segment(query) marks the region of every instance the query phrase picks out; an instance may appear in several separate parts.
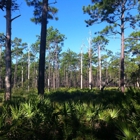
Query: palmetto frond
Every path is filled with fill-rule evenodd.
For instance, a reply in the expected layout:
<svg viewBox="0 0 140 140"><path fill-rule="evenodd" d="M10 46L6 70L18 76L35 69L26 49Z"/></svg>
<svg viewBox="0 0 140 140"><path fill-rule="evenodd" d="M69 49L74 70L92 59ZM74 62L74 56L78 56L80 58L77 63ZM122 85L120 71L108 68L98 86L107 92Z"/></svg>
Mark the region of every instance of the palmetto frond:
<svg viewBox="0 0 140 140"><path fill-rule="evenodd" d="M102 121L108 122L112 119L114 119L118 117L118 113L121 111L117 109L106 109L104 110L99 111L98 118L100 120L104 120Z"/></svg>
<svg viewBox="0 0 140 140"><path fill-rule="evenodd" d="M26 117L28 119L30 119L34 116L35 112L35 110L33 110L33 105L30 103L23 103L21 104L22 108L22 112L25 118Z"/></svg>
<svg viewBox="0 0 140 140"><path fill-rule="evenodd" d="M120 122L118 123L117 124L117 125L119 129L122 134L121 136L121 134L117 135L117 138L120 140L136 140L136 133L132 131L130 127L124 122Z"/></svg>
<svg viewBox="0 0 140 140"><path fill-rule="evenodd" d="M111 119L114 119L118 117L120 110L118 109L108 109L108 114L110 115Z"/></svg>
<svg viewBox="0 0 140 140"><path fill-rule="evenodd" d="M18 120L21 115L22 115L22 111L20 107L19 109L17 106L11 106L10 104L11 113L13 121L14 120Z"/></svg>

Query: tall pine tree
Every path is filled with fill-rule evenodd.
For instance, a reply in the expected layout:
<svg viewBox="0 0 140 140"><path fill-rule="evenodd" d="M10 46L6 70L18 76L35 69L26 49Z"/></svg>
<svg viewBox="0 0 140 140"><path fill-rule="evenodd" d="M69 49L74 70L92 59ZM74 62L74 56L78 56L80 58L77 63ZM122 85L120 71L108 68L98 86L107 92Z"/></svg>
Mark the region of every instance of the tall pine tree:
<svg viewBox="0 0 140 140"><path fill-rule="evenodd" d="M134 29L138 24L137 24L139 20L139 15L131 14L137 11L134 11L138 9L138 1L136 0L92 0L92 5L86 6L88 7L84 6L83 9L84 13L86 13L90 15L90 19L85 21L87 24L87 26L93 25L95 23L99 23L106 22L109 24L102 33L105 35L110 33L116 34L114 35L119 34L121 37L121 53L120 72L120 81L121 91L124 92L124 84L125 86L124 77L125 77L124 70L124 44L125 38L124 36L125 30L127 27L128 26ZM130 11L135 10L132 12Z"/></svg>
<svg viewBox="0 0 140 140"><path fill-rule="evenodd" d="M48 0L41 0L43 1L37 0L26 0L28 6L33 6L34 8L34 18L33 18L30 20L36 23L41 23L40 44L40 51L39 62L39 66L38 83L38 94L43 95L44 95L44 85L45 87L44 81L46 80L44 80L45 64L46 45L46 38L47 32L46 34L47 25L47 21L48 23L47 19L53 19L54 16L53 15L58 11L57 9L53 7L49 7L49 5ZM54 14L51 14L52 13Z"/></svg>
<svg viewBox="0 0 140 140"><path fill-rule="evenodd" d="M12 18L11 13L12 10L17 10L18 8L18 3L17 5L16 0L1 0L0 3L0 9L4 11L5 9L6 11L6 17L5 15L6 21L6 33L5 37L6 43L5 51L6 55L5 53L6 69L5 84L5 99L6 101L11 99L11 24L13 20L20 16L21 15L15 16L17 17Z"/></svg>

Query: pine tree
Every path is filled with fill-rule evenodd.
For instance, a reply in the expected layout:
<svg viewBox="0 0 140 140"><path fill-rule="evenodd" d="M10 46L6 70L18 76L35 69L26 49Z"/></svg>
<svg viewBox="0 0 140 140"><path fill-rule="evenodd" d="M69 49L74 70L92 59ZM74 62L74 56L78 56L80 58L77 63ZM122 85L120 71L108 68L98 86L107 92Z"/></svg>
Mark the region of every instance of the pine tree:
<svg viewBox="0 0 140 140"><path fill-rule="evenodd" d="M132 0L92 0L92 4L94 5L90 5L86 7L84 5L83 9L84 13L86 13L90 15L90 19L85 21L87 24L87 26L93 25L95 23L99 23L106 22L110 25L106 27L104 31L103 30L104 35L106 35L110 33L112 34L112 33L116 35L117 34L119 34L121 37L121 51L120 70L120 81L121 91L124 92L124 75L124 39L125 41L124 35L126 27L128 26L134 29L138 24L137 24L139 20L139 15L132 15L131 10L135 9L136 11L138 8L138 1Z"/></svg>
<svg viewBox="0 0 140 140"><path fill-rule="evenodd" d="M40 44L40 49L39 62L39 66L38 83L38 94L43 95L44 95L44 89L45 85L44 82L45 82L44 78L45 76L44 77L45 69L45 62L46 46L46 38L47 32L46 34L47 25L47 21L48 23L47 19L53 19L53 16L49 13L55 13L53 14L57 13L57 9L52 7L49 7L49 5L48 0L41 0L43 1L37 0L26 0L28 6L33 6L34 8L34 18L30 19L34 22L37 23L41 23L41 27Z"/></svg>
<svg viewBox="0 0 140 140"><path fill-rule="evenodd" d="M15 0L3 0L1 1L0 2L0 9L4 10L2 11L6 10L6 17L5 15L6 21L6 37L5 35L6 42L6 46L5 50L6 48L5 54L6 52L5 56L6 64L6 69L5 84L5 99L6 101L11 99L11 24L13 20L20 16L21 15L15 16L17 17L12 18L11 13L12 10L16 10L18 9L18 5Z"/></svg>

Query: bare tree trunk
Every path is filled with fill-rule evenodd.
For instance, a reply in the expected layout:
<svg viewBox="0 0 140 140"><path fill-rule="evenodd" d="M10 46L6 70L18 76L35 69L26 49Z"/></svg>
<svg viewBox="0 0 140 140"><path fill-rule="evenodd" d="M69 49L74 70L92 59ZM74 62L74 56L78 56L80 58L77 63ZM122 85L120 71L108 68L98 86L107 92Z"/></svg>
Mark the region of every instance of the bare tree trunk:
<svg viewBox="0 0 140 140"><path fill-rule="evenodd" d="M2 59L1 55L2 51L2 45L0 45L0 89L2 89L2 64L1 59L2 61L1 57Z"/></svg>
<svg viewBox="0 0 140 140"><path fill-rule="evenodd" d="M53 71L53 89L57 88L56 87L56 82L55 75L55 71Z"/></svg>
<svg viewBox="0 0 140 140"><path fill-rule="evenodd" d="M83 57L82 46L81 49L81 89L83 89Z"/></svg>
<svg viewBox="0 0 140 140"><path fill-rule="evenodd" d="M62 81L63 88L64 87L66 87L66 79L65 81L66 77L65 67L64 66L63 75L64 75Z"/></svg>
<svg viewBox="0 0 140 140"><path fill-rule="evenodd" d="M120 62L121 60L120 65L121 63L120 70L120 82L121 90L124 94L125 89L124 84L124 17L125 5L124 7L125 3L124 5L125 1L122 5L121 21L121 58Z"/></svg>
<svg viewBox="0 0 140 140"><path fill-rule="evenodd" d="M59 69L57 65L57 70L56 70L56 87L59 88L60 85L60 83L59 83ZM57 64L58 65L58 64Z"/></svg>
<svg viewBox="0 0 140 140"><path fill-rule="evenodd" d="M22 75L21 82L23 88L23 67L22 65L21 77Z"/></svg>
<svg viewBox="0 0 140 140"><path fill-rule="evenodd" d="M17 58L16 56L16 61L14 74L14 83L13 87L15 88L17 86L16 82L17 84Z"/></svg>
<svg viewBox="0 0 140 140"><path fill-rule="evenodd" d="M66 87L69 87L69 83L68 80L69 82L68 75L68 70L66 70Z"/></svg>
<svg viewBox="0 0 140 140"><path fill-rule="evenodd" d="M34 83L33 87L36 88L36 71L35 64L35 60L34 63L34 70L33 83Z"/></svg>
<svg viewBox="0 0 140 140"><path fill-rule="evenodd" d="M56 51L56 88L59 88L59 68L58 59L58 55Z"/></svg>
<svg viewBox="0 0 140 140"><path fill-rule="evenodd" d="M48 53L49 57L48 60L49 58L49 62L48 71L49 71L48 74L48 93L50 90L50 78L51 74L50 71L51 73L50 60L50 47L48 48L49 50L49 55Z"/></svg>
<svg viewBox="0 0 140 140"><path fill-rule="evenodd" d="M72 73L72 69L70 72L70 79L69 77L70 80L69 87L72 87L73 86L73 82L72 75L73 77Z"/></svg>
<svg viewBox="0 0 140 140"><path fill-rule="evenodd" d="M86 87L89 87L89 67L87 70L87 74L86 83Z"/></svg>
<svg viewBox="0 0 140 140"><path fill-rule="evenodd" d="M98 47L98 60L99 72L99 85L100 91L102 87L101 82L102 84L101 77L101 57L100 52L101 48L100 50L100 44Z"/></svg>
<svg viewBox="0 0 140 140"><path fill-rule="evenodd" d="M48 83L48 93L50 90L50 85L51 87L50 83L51 73L50 61L50 57L49 60L49 70Z"/></svg>
<svg viewBox="0 0 140 140"><path fill-rule="evenodd" d="M91 56L91 42L89 38L89 89L92 89L92 69Z"/></svg>
<svg viewBox="0 0 140 140"><path fill-rule="evenodd" d="M46 46L46 36L47 20L48 4L48 0L43 0L43 7L42 12L41 27L41 35L40 46L40 50L39 65L39 75L38 79L39 77L38 82L38 94L44 95L44 78L45 62Z"/></svg>
<svg viewBox="0 0 140 140"><path fill-rule="evenodd" d="M36 69L36 81L35 85L36 85L35 87L37 87L37 79L39 78L37 77L38 71Z"/></svg>
<svg viewBox="0 0 140 140"><path fill-rule="evenodd" d="M30 45L28 43L28 92L30 89Z"/></svg>
<svg viewBox="0 0 140 140"><path fill-rule="evenodd" d="M5 61L6 59L6 69L5 84L5 99L6 101L11 99L11 0L9 0L7 1L6 10L6 46L5 50L6 56Z"/></svg>
<svg viewBox="0 0 140 140"><path fill-rule="evenodd" d="M136 81L136 85L135 83L136 87L140 88L138 87L140 87L139 82L139 78L137 76Z"/></svg>

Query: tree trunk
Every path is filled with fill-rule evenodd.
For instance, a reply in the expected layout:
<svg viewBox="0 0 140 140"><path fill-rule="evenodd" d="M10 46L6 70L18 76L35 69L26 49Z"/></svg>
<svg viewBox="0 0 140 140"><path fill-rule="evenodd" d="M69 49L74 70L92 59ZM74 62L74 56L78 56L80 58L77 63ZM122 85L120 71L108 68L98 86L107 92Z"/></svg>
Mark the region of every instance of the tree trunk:
<svg viewBox="0 0 140 140"><path fill-rule="evenodd" d="M48 0L43 0L43 7L42 12L41 27L41 35L40 46L40 50L39 65L39 75L38 79L39 77L38 82L38 94L44 95L44 75L45 65L45 61L46 45L46 36L47 20L47 16L48 8L47 10L48 6Z"/></svg>
<svg viewBox="0 0 140 140"><path fill-rule="evenodd" d="M83 60L82 47L81 48L81 81L80 79L81 85L81 89L83 89Z"/></svg>
<svg viewBox="0 0 140 140"><path fill-rule="evenodd" d="M59 69L57 65L57 68L56 68L56 88L59 88ZM57 64L58 65L58 64Z"/></svg>
<svg viewBox="0 0 140 140"><path fill-rule="evenodd" d="M6 46L5 50L6 56L5 61L6 59L6 69L5 84L5 99L6 101L11 99L11 0L9 0L7 1L6 10Z"/></svg>
<svg viewBox="0 0 140 140"><path fill-rule="evenodd" d="M91 47L89 43L89 89L92 89L92 69L91 56Z"/></svg>
<svg viewBox="0 0 140 140"><path fill-rule="evenodd" d="M56 74L55 78L56 84L55 82L56 88L59 88L59 69L58 58L58 54L57 53L58 53L56 49L56 53L55 67L55 76Z"/></svg>
<svg viewBox="0 0 140 140"><path fill-rule="evenodd" d="M120 82L121 90L124 94L125 89L124 86L124 16L125 6L123 5L125 5L123 2L122 6L121 21L121 58L120 62L121 60L120 65L121 65L120 68Z"/></svg>
<svg viewBox="0 0 140 140"><path fill-rule="evenodd" d="M35 64L36 62L34 60L33 64L34 62L33 66L34 64L33 68L32 79L32 86L35 90L36 86L36 71Z"/></svg>
<svg viewBox="0 0 140 140"><path fill-rule="evenodd" d="M68 75L68 70L66 70L66 87L69 87L69 83L68 80L69 82Z"/></svg>
<svg viewBox="0 0 140 140"><path fill-rule="evenodd" d="M21 75L22 79L21 77L22 88L23 86L23 73L24 75L23 70L23 65L22 67Z"/></svg>
<svg viewBox="0 0 140 140"><path fill-rule="evenodd" d="M72 87L73 85L73 81L72 77L73 79L72 69L70 72L70 79L69 77L70 81L69 87Z"/></svg>
<svg viewBox="0 0 140 140"><path fill-rule="evenodd" d="M50 87L51 85L50 84L51 72L50 59L50 55L49 58L49 69L48 82L48 93L50 91Z"/></svg>
<svg viewBox="0 0 140 140"><path fill-rule="evenodd" d="M14 74L14 87L13 85L14 89L17 85L16 82L17 84L17 58L16 56L16 61Z"/></svg>
<svg viewBox="0 0 140 140"><path fill-rule="evenodd" d="M53 71L53 89L57 88L56 87L56 77L55 79L56 75L55 77L55 71Z"/></svg>
<svg viewBox="0 0 140 140"><path fill-rule="evenodd" d="M37 84L38 80L37 82L38 76L37 78L38 71L36 69L36 81L35 86L37 89Z"/></svg>
<svg viewBox="0 0 140 140"><path fill-rule="evenodd" d="M2 50L2 45L0 45L0 89L2 89L2 60L1 62L2 58L1 56Z"/></svg>
<svg viewBox="0 0 140 140"><path fill-rule="evenodd" d="M100 44L98 47L98 60L99 72L99 85L100 91L102 87L101 82L102 84L101 77L102 79L101 74L101 57L100 52L101 48L100 50Z"/></svg>

